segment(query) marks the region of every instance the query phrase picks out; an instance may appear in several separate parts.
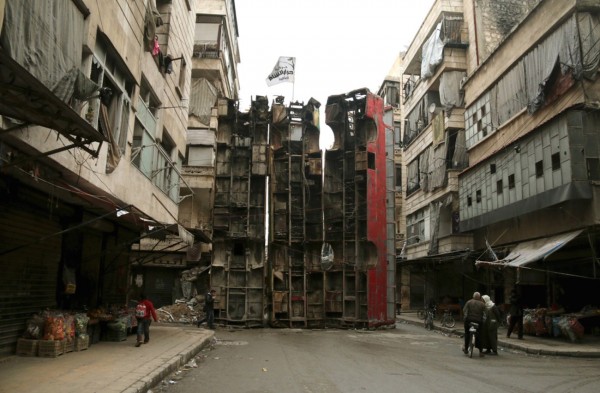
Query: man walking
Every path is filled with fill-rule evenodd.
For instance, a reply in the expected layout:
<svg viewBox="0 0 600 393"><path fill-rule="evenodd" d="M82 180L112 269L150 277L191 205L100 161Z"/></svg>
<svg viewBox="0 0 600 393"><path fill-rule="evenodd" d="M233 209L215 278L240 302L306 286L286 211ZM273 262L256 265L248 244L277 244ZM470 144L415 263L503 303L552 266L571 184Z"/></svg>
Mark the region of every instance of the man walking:
<svg viewBox="0 0 600 393"><path fill-rule="evenodd" d="M214 305L216 290L212 289L205 295L205 303L203 311L205 312L205 317L197 322L197 327L199 327L203 322L207 322L209 329L214 329Z"/></svg>
<svg viewBox="0 0 600 393"><path fill-rule="evenodd" d="M483 357L484 355L482 351L481 340L481 334L480 334L483 322L483 318L485 311L485 305L481 299L481 294L478 292L474 292L473 297L465 305L463 309L464 321L464 343L463 352L467 355L470 338L469 328L470 330L470 323L473 322L478 324L476 336L476 346L479 350L479 356Z"/></svg>
<svg viewBox="0 0 600 393"><path fill-rule="evenodd" d="M510 301L510 308L509 312L510 316L509 321L509 326L507 332L507 338L509 338L516 325L517 328L518 339L523 340L523 305L522 300L517 288L513 288L511 292Z"/></svg>

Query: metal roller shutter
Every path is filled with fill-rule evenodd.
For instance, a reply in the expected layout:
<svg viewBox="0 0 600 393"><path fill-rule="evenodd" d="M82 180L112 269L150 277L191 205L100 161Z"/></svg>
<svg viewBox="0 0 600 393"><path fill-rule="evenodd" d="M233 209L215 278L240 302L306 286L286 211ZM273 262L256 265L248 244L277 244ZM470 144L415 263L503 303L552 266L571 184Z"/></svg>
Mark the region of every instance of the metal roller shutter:
<svg viewBox="0 0 600 393"><path fill-rule="evenodd" d="M38 312L42 309L56 307L56 289L61 250L61 236L48 236L61 230L59 223L42 216L12 207L0 210L0 354L15 354L17 340L25 330L26 322L34 312ZM46 238L37 242L35 241L44 237Z"/></svg>

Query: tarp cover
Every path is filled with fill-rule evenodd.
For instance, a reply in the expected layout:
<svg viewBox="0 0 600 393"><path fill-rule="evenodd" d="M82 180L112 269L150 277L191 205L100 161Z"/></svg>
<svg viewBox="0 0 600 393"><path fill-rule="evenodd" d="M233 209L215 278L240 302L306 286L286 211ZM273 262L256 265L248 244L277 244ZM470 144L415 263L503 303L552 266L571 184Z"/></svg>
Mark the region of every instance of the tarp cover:
<svg viewBox="0 0 600 393"><path fill-rule="evenodd" d="M476 265L501 265L515 267L519 267L539 260L543 260L579 235L583 230L579 230L525 242L518 244L504 259L489 262L476 260Z"/></svg>
<svg viewBox="0 0 600 393"><path fill-rule="evenodd" d="M192 82L190 99L189 114L192 115L197 116L203 124L209 125L212 111L212 109L215 105L218 97L218 89L210 82L204 78L199 78Z"/></svg>
<svg viewBox="0 0 600 393"><path fill-rule="evenodd" d="M599 14L583 13L576 13L529 52L504 75L492 88L490 93L492 116L492 126L496 129L526 107L532 114L545 104L548 84L554 71L558 70L562 77L567 76L579 81L582 77L593 78L597 71L600 64L600 18Z"/></svg>
<svg viewBox="0 0 600 393"><path fill-rule="evenodd" d="M464 93L460 86L462 80L466 77L466 73L462 71L451 71L442 73L440 80L440 102L448 113L455 107L463 107L464 103Z"/></svg>
<svg viewBox="0 0 600 393"><path fill-rule="evenodd" d="M435 30L425 43L422 49L421 78L427 79L433 75L437 66L442 62L443 58L444 43L441 38L441 23L438 23Z"/></svg>
<svg viewBox="0 0 600 393"><path fill-rule="evenodd" d="M66 102L72 95L77 84L84 85L83 79L77 69L81 65L84 19L82 14L72 0L7 0L5 7L5 16L0 44L7 53L30 73L44 84L48 89L60 92L60 98ZM90 85L85 85L87 91L80 94L90 93Z"/></svg>

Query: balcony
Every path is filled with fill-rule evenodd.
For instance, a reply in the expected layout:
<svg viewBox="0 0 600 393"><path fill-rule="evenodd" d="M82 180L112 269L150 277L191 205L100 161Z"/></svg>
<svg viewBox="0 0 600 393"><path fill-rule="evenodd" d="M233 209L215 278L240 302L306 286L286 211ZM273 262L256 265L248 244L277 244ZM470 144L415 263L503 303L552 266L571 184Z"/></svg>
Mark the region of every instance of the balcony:
<svg viewBox="0 0 600 393"><path fill-rule="evenodd" d="M405 252L407 261L427 257L434 257L437 255L447 254L461 251L470 250L474 248L473 236L470 234L452 234L438 238L437 251L432 253L431 250L431 241L429 240L422 241L406 246Z"/></svg>
<svg viewBox="0 0 600 393"><path fill-rule="evenodd" d="M215 168L208 166L183 166L181 174L183 178L192 190L207 189L212 189L214 185Z"/></svg>
<svg viewBox="0 0 600 393"><path fill-rule="evenodd" d="M420 30L415 37L403 60L406 65L405 72L406 75L420 75L423 55L423 51L427 50L426 45L439 26L439 40L445 47L452 48L466 48L468 45L468 34L466 26L463 20L463 5L461 0L460 2L449 0L437 0L433 5Z"/></svg>
<svg viewBox="0 0 600 393"><path fill-rule="evenodd" d="M194 41L193 56L194 58L209 59L219 59L220 53L218 42L214 41Z"/></svg>

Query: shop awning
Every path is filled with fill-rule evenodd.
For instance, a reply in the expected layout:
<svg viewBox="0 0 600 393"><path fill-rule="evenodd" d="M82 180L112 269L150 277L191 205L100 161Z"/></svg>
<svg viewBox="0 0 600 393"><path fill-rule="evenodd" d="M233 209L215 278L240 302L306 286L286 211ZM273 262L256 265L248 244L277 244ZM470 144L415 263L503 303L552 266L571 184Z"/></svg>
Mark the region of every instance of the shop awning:
<svg viewBox="0 0 600 393"><path fill-rule="evenodd" d="M488 265L518 267L541 260L545 260L549 256L561 248L579 235L584 230L579 230L548 237L520 243L504 258L496 261L483 261L477 260L475 265Z"/></svg>
<svg viewBox="0 0 600 393"><path fill-rule="evenodd" d="M62 182L61 185L65 190L70 190L74 198L80 199L87 202L86 206L86 210L93 212L106 218L111 219L127 227L140 231L141 234L140 239L146 237L158 240L164 240L170 235L178 236L182 242L190 246L198 242L208 243L212 243L211 237L199 228L186 228L178 223L164 223L154 219L139 209L132 205L124 206L123 201L111 200L108 196L100 197L86 191L66 182Z"/></svg>

